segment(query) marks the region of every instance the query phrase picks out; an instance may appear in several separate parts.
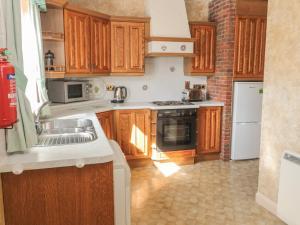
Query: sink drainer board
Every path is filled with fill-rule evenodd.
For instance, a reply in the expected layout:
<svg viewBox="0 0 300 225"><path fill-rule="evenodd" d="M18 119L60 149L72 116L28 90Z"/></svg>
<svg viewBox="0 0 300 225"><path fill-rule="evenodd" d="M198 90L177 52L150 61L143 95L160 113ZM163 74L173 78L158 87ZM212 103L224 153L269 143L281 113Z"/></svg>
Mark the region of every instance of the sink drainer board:
<svg viewBox="0 0 300 225"><path fill-rule="evenodd" d="M54 146L74 144L78 144L85 143L93 141L97 139L97 137L92 121L87 119L66 119L62 120L44 121L42 124L43 129L42 133L38 137L38 144L35 146L43 147Z"/></svg>

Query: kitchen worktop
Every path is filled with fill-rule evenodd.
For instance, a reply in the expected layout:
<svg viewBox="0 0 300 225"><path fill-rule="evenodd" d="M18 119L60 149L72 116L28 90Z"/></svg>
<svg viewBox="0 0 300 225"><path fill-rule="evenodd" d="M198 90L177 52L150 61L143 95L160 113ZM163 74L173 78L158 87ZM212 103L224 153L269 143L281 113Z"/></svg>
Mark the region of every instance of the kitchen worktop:
<svg viewBox="0 0 300 225"><path fill-rule="evenodd" d="M150 102L131 102L119 104L114 104L101 100L91 100L91 101L63 104L55 104L51 105L51 119L62 119L79 118L92 119L98 138L94 141L86 143L60 146L42 147L32 147L28 152L20 154L5 155L1 156L0 163L0 173L7 172L21 173L25 170L29 170L60 167L75 166L81 167L86 164L106 163L113 160L113 151L101 127L95 114L112 110L145 109L157 110L164 109L172 109L195 108L211 106L223 106L223 102L210 101L196 102L191 105L167 106L157 106Z"/></svg>
<svg viewBox="0 0 300 225"><path fill-rule="evenodd" d="M80 144L75 144L59 146L43 147L32 147L28 152L21 154L5 155L1 157L0 162L0 173L7 172L13 172L16 174L22 173L23 170L29 170L49 168L73 166L81 167L87 164L91 164L104 163L108 162L113 161L114 154L109 142L104 133L94 113L87 113L83 114L78 114L70 116L58 118L56 119L63 119L80 118L91 119L95 128L96 132L98 138L94 141L86 143Z"/></svg>
<svg viewBox="0 0 300 225"><path fill-rule="evenodd" d="M98 113L113 110L118 110L141 109L149 109L153 110L172 109L197 108L201 107L214 106L224 106L223 102L214 101L208 100L210 101L194 102L193 101L193 105L184 105L158 106L150 102L128 102L117 104L110 103L106 101L100 100L93 100L89 101L65 104L55 104L51 105L51 112L53 115L60 116L69 115L77 113Z"/></svg>

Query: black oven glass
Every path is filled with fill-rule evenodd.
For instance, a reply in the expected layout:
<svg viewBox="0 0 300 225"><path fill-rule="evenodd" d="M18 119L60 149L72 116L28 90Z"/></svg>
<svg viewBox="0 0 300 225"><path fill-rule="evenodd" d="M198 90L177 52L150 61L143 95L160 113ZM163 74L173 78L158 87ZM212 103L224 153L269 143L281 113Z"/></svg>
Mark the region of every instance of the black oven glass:
<svg viewBox="0 0 300 225"><path fill-rule="evenodd" d="M68 98L70 99L77 98L81 98L83 97L82 84L70 84L72 85L68 85Z"/></svg>
<svg viewBox="0 0 300 225"><path fill-rule="evenodd" d="M157 147L159 151L171 151L175 150L194 149L196 144L196 115L186 115L182 116L176 111L169 111L167 112L162 112L160 117L158 117L157 124Z"/></svg>
<svg viewBox="0 0 300 225"><path fill-rule="evenodd" d="M173 146L180 145L185 145L190 143L192 139L191 135L191 131L192 127L190 122L188 121L183 120L179 119L170 119L164 123L162 129L162 139L163 145Z"/></svg>

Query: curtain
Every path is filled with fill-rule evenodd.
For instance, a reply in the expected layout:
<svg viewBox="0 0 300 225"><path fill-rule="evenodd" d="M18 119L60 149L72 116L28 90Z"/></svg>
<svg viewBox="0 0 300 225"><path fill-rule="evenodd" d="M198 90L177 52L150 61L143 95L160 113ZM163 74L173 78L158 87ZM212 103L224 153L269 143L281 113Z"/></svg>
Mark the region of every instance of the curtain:
<svg viewBox="0 0 300 225"><path fill-rule="evenodd" d="M14 64L16 76L17 90L17 98L18 102L17 106L18 122L14 125L12 129L7 129L6 132L7 152L12 152L25 151L37 142L37 138L34 123L34 117L28 100L25 94L25 90L27 85L27 79L23 71L22 49L21 30L21 7L20 0L16 0L12 1L8 0L0 0L0 34L0 47L7 47L11 53L9 61Z"/></svg>
<svg viewBox="0 0 300 225"><path fill-rule="evenodd" d="M40 4L36 4L37 0L22 0L22 28L23 32L22 37L24 45L23 46L24 72L28 79L28 86L26 90L26 94L30 101L32 110L36 113L41 105L48 100L47 92L45 82L45 76L43 51L42 40L42 36L40 18ZM49 114L49 108L45 107L43 111L43 115ZM38 1L41 2L41 0Z"/></svg>
<svg viewBox="0 0 300 225"><path fill-rule="evenodd" d="M26 151L35 144L37 143L37 136L35 128L33 111L36 113L41 105L48 100L45 84L43 53L40 18L40 10L46 10L46 5L44 0L0 0L0 42L0 46L8 48L12 53L10 60L14 65L16 71L17 93L18 103L17 107L18 113L18 122L14 125L13 129L7 129L6 136L7 148L7 152L12 153L22 151ZM49 114L49 109L46 108L46 114Z"/></svg>

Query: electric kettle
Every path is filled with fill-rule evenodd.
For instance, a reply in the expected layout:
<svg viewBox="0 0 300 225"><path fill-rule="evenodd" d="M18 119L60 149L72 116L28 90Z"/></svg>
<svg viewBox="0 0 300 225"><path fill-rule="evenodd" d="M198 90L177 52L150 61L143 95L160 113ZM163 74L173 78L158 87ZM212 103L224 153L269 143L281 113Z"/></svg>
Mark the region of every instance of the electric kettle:
<svg viewBox="0 0 300 225"><path fill-rule="evenodd" d="M114 99L110 102L115 103L124 103L124 102L127 97L127 88L123 86L117 86L119 87L115 87L114 94Z"/></svg>

